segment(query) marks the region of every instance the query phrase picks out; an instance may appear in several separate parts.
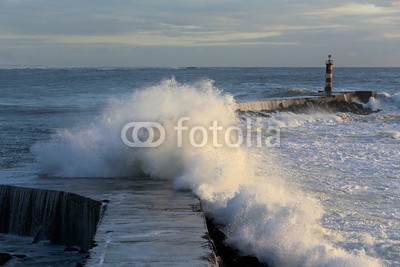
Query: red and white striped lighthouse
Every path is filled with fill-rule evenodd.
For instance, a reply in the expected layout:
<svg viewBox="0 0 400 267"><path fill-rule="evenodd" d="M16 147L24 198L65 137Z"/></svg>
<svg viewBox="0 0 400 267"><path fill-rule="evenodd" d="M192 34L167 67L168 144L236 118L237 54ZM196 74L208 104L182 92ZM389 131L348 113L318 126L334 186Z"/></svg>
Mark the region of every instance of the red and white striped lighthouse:
<svg viewBox="0 0 400 267"><path fill-rule="evenodd" d="M332 94L332 78L333 60L331 59L331 55L329 55L328 58L328 60L326 60L326 78L325 93L328 94Z"/></svg>

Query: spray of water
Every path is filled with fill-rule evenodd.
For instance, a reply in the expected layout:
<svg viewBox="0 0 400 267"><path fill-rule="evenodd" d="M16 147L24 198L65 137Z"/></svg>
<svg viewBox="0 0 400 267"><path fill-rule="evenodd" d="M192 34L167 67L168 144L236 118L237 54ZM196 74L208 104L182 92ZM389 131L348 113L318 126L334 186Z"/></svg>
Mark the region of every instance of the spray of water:
<svg viewBox="0 0 400 267"><path fill-rule="evenodd" d="M174 128L181 117L189 117L185 124L188 129L186 134L194 127L199 126L209 128L213 121L217 120L220 126L226 128L240 123L234 109L235 105L232 97L223 94L214 87L212 81L205 80L194 84L179 84L173 78L162 82L158 85L134 92L131 99L124 101L112 101L100 120L84 128L60 131L50 141L39 143L33 146L32 151L42 174L53 176L78 177L105 177L126 176L133 177L145 174L151 177L171 179L177 189L191 189L204 203L205 212L217 222L225 226L224 230L228 237L227 242L245 254L255 255L261 260L277 266L379 266L380 262L361 251L346 251L328 242L327 233L318 223L324 212L321 204L315 199L286 184L283 176L269 167L278 163L269 155L267 148L256 149L239 147L216 147L210 139L202 148L193 147L185 137L181 148L177 146L177 132ZM122 127L127 123L133 121L150 121L162 124L166 132L166 138L161 146L154 148L130 148L123 144L120 135ZM225 137L222 130L216 138L222 143Z"/></svg>

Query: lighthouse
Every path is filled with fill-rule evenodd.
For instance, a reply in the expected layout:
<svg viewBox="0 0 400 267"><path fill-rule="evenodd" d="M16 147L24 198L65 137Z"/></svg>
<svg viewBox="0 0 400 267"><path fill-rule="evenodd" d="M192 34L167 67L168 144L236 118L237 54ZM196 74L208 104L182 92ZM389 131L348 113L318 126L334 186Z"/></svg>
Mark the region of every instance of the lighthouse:
<svg viewBox="0 0 400 267"><path fill-rule="evenodd" d="M331 93L332 95L332 78L333 60L331 59L331 55L329 55L328 58L328 60L326 60L326 78L325 93L330 95Z"/></svg>

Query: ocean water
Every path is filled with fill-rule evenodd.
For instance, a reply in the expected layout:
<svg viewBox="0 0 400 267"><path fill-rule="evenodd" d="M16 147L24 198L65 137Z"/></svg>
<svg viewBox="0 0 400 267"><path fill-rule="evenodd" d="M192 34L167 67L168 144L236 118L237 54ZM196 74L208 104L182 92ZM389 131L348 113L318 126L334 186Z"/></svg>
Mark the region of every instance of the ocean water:
<svg viewBox="0 0 400 267"><path fill-rule="evenodd" d="M145 175L152 179L169 179L176 189L191 189L203 202L206 213L224 226L228 237L227 242L246 254L255 254L260 260L279 266L400 266L400 68L334 68L334 90L376 90L379 94L378 101L370 101L369 106L380 111L367 116L350 114L309 111L303 114L283 112L265 116L250 114L238 116L234 109L235 103L274 97L303 96L315 93L324 87L325 68L210 68L188 69L162 68L126 69L118 68L47 68L41 69L0 69L0 179L15 179L26 176L75 177L141 177ZM159 122L165 130L166 137L161 146L154 148L130 148L121 141L121 129L127 122ZM234 126L233 132L245 131L247 139L238 147L227 146L226 131ZM207 129L208 139L201 148L192 145L190 133L195 127ZM279 145L258 145L258 135L263 140L273 137L279 140ZM176 128L183 117L185 129L180 137ZM204 140L198 131L191 138L198 144ZM210 129L214 121L221 129L214 136ZM182 146L177 144L181 136Z"/></svg>

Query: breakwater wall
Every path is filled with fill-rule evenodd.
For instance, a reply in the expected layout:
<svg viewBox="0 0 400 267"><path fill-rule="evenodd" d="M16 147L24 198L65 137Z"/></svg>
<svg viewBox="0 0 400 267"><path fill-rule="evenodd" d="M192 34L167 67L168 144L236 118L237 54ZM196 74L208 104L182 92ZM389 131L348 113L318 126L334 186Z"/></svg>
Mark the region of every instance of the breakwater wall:
<svg viewBox="0 0 400 267"><path fill-rule="evenodd" d="M209 237L204 214L202 210L200 200L188 191L175 191L170 180L152 179L148 177L128 178L96 178L29 177L14 179L3 179L0 191L0 232L31 237L33 242L39 229L47 227L47 222L58 225L46 230L41 230L42 239L51 240L59 240L61 233L69 231L68 235L63 234L61 243L67 248L56 248L53 255L45 251L38 253L30 251L35 247L42 248L43 242L18 249L1 249L0 253L5 252L13 256L11 261L38 266L61 266L59 263L68 260L72 265L64 264L63 266L74 266L78 263L84 266L190 266L218 266L218 260ZM67 250L89 246L86 254ZM63 223L72 218L71 223L60 225L60 216ZM25 229L17 221L23 222L31 230ZM26 255L25 259L17 259L15 255ZM76 227L84 229L68 231ZM37 218L35 223L28 218ZM81 241L73 241L79 236ZM102 218L96 225L98 217ZM86 245L70 245L74 243ZM90 217L90 212L94 212Z"/></svg>
<svg viewBox="0 0 400 267"><path fill-rule="evenodd" d="M244 111L259 111L263 110L268 111L286 108L293 106L298 106L303 105L309 102L326 103L337 101L343 101L348 102L355 101L359 101L363 103L367 103L371 97L376 97L377 93L376 91L353 91L351 92L345 92L335 93L331 95L316 95L301 97L295 97L279 99L270 99L258 101L251 101L247 102L237 103L237 110Z"/></svg>
<svg viewBox="0 0 400 267"><path fill-rule="evenodd" d="M34 243L40 240L49 240L54 243L69 246L77 246L86 251L90 248L100 216L102 202L71 193L60 191L32 188L27 188L9 185L0 185L0 232L3 233L24 236L31 236Z"/></svg>

